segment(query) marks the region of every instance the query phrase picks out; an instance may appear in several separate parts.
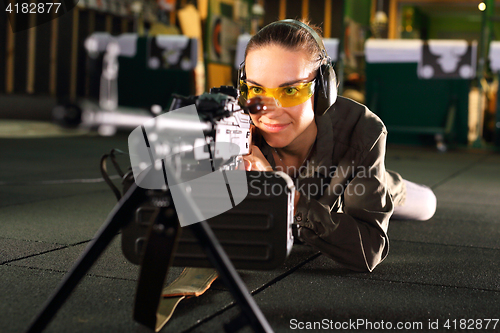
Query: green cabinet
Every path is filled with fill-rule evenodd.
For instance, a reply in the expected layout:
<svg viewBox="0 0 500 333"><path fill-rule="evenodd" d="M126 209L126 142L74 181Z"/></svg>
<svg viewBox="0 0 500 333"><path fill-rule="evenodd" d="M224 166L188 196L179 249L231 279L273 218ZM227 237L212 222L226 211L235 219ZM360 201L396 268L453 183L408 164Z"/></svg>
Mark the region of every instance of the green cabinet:
<svg viewBox="0 0 500 333"><path fill-rule="evenodd" d="M467 144L468 122L468 108L470 79L455 78L451 79L420 79L417 73L421 59L423 42L419 40L369 40L366 44L366 96L367 106L383 120L389 131L388 142L406 144L432 144L436 134L441 134L449 141L461 144Z"/></svg>

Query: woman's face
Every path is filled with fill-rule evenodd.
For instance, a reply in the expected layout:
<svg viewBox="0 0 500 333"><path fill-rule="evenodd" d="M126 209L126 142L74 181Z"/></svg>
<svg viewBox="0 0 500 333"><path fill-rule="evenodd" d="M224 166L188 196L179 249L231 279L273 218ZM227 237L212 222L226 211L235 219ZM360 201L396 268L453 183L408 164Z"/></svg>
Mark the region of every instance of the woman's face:
<svg viewBox="0 0 500 333"><path fill-rule="evenodd" d="M248 52L245 62L247 84L267 88L275 88L285 86L294 86L314 79L316 72L314 64L310 61L307 53L302 50L292 51L277 45L270 45ZM298 142L309 135L316 135L316 125L314 121L313 96L301 104L290 107L283 107L278 104L267 111L251 115L252 120L256 127L260 129L261 134L269 145L276 148L282 148ZM274 103L273 98L265 96L265 103Z"/></svg>

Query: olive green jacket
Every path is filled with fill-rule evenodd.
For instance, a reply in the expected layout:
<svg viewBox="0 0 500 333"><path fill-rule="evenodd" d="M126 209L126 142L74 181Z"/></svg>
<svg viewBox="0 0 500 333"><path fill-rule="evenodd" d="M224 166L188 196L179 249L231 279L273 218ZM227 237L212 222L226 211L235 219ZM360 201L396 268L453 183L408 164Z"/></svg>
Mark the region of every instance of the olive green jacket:
<svg viewBox="0 0 500 333"><path fill-rule="evenodd" d="M334 105L322 116L316 118L318 132L315 147L309 160L301 167L298 177L294 181L297 189L301 194L295 213L295 221L298 227L299 238L319 250L324 254L350 269L361 271L371 271L388 255L389 243L387 232L390 218L396 205L404 204L406 190L400 174L385 170L385 156L387 131L382 121L364 106L346 98L339 97ZM276 165L272 153L272 148L264 142L261 146L261 150L274 169Z"/></svg>

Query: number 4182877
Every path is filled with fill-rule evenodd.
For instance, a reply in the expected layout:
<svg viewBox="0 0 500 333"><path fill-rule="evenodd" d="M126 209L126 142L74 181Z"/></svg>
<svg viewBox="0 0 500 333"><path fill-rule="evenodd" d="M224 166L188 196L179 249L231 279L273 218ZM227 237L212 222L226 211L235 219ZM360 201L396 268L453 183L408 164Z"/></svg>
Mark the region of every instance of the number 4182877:
<svg viewBox="0 0 500 333"><path fill-rule="evenodd" d="M10 2L5 10L10 13L14 12L17 14L34 14L38 13L41 14L46 13L50 13L52 9L57 13L61 3L20 3L22 4L16 3L13 7Z"/></svg>
<svg viewBox="0 0 500 333"><path fill-rule="evenodd" d="M457 320L457 319L452 320L448 319L443 326L447 329L458 330L458 329L463 330L467 329L468 330L472 330L476 329L483 330L491 329L495 330L500 319L461 319Z"/></svg>

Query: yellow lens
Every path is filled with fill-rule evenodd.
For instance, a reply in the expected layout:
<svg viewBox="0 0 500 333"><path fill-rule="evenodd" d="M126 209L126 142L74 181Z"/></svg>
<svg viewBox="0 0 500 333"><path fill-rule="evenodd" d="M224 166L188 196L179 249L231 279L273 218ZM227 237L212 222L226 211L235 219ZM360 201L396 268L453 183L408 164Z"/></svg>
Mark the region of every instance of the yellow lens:
<svg viewBox="0 0 500 333"><path fill-rule="evenodd" d="M248 88L249 94L249 98L252 98L258 96L268 96L272 97L272 94L267 93L265 89L265 88L260 87L256 86L251 86Z"/></svg>
<svg viewBox="0 0 500 333"><path fill-rule="evenodd" d="M257 86L248 85L245 81L240 81L240 93L243 98L247 100L258 96L266 96L274 98L284 107L292 107L303 103L309 99L314 94L315 80L308 82L299 84L295 86L289 86L274 88L268 88Z"/></svg>
<svg viewBox="0 0 500 333"><path fill-rule="evenodd" d="M245 81L240 80L240 87L239 85L240 91L240 95L243 99L247 100L249 99L248 94L248 87Z"/></svg>
<svg viewBox="0 0 500 333"><path fill-rule="evenodd" d="M280 89L279 94L277 99L279 100L283 107L290 107L298 105L303 103L309 99L314 93L314 81L310 81L312 82L302 83L296 86L290 86L278 88Z"/></svg>

